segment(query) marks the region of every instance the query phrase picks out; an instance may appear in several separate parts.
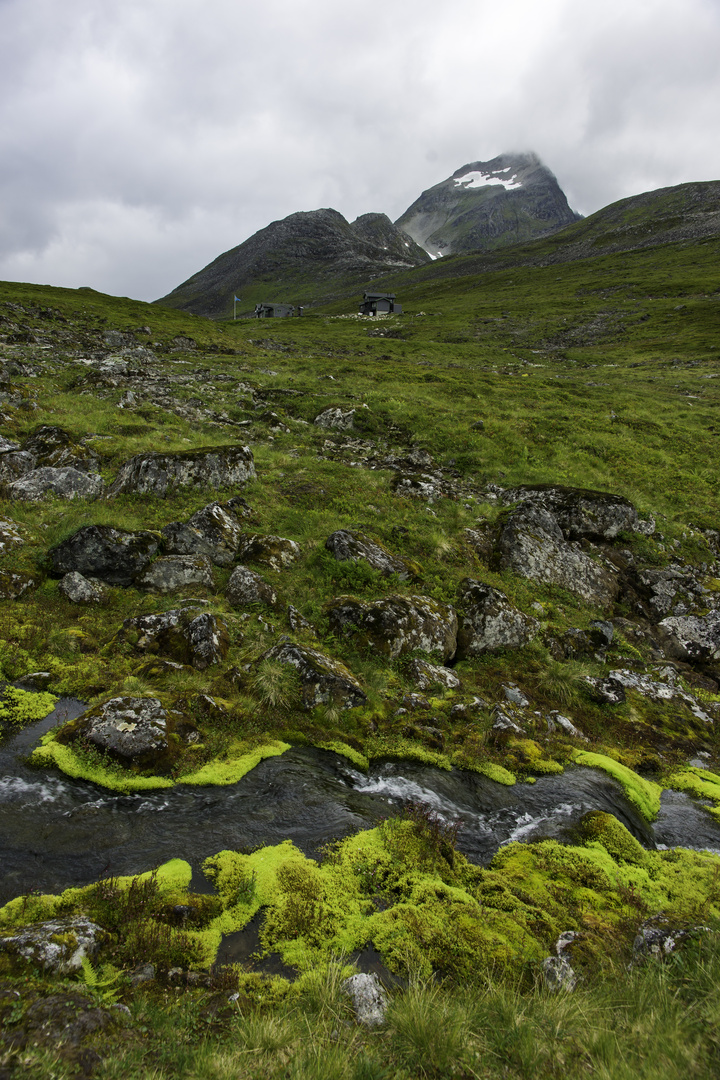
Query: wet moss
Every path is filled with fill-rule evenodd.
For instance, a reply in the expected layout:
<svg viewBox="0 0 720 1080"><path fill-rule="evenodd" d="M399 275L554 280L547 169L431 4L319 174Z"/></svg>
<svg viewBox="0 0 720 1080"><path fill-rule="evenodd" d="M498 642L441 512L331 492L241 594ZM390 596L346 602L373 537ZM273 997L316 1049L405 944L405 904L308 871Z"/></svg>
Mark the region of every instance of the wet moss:
<svg viewBox="0 0 720 1080"><path fill-rule="evenodd" d="M46 692L36 693L7 685L0 687L0 731L3 725L13 728L19 728L45 717L54 709L57 699L54 695Z"/></svg>
<svg viewBox="0 0 720 1080"><path fill-rule="evenodd" d="M628 799L648 822L655 819L660 809L661 786L640 776L631 769L617 761L602 754L585 751L578 751L574 759L577 764L600 769L608 773L622 785Z"/></svg>
<svg viewBox="0 0 720 1080"><path fill-rule="evenodd" d="M716 804L708 810L715 817L720 819L720 776L707 770L689 766L672 774L666 781L668 787L710 800Z"/></svg>

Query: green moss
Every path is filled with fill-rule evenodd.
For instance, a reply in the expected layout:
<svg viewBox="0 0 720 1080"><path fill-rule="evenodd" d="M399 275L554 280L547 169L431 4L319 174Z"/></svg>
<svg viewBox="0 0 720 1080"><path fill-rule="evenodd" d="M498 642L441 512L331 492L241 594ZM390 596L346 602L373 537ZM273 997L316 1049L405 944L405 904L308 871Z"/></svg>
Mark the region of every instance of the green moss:
<svg viewBox="0 0 720 1080"><path fill-rule="evenodd" d="M369 768L369 759L359 751L339 740L313 743L317 748L331 751L346 758L362 771L367 772Z"/></svg>
<svg viewBox="0 0 720 1080"><path fill-rule="evenodd" d="M624 862L646 867L649 862L649 854L621 822L611 814L598 811L592 811L584 816L580 824L579 834L585 841L598 841L614 859Z"/></svg>
<svg viewBox="0 0 720 1080"><path fill-rule="evenodd" d="M232 743L223 760L212 761L195 771L184 774L178 778L178 783L204 785L229 785L237 782L263 760L267 758L280 755L290 748L290 744L277 740L271 740L249 749L245 743Z"/></svg>
<svg viewBox="0 0 720 1080"><path fill-rule="evenodd" d="M516 782L516 777L511 771L495 762L469 759L460 752L456 752L453 756L453 764L460 768L471 770L483 775L496 782L508 786L513 786Z"/></svg>
<svg viewBox="0 0 720 1080"><path fill-rule="evenodd" d="M720 820L720 776L709 771L689 766L670 775L666 782L668 787L677 790L686 792L713 801L716 805L708 810L712 815Z"/></svg>
<svg viewBox="0 0 720 1080"><path fill-rule="evenodd" d="M430 750L418 743L412 741L401 736L389 735L385 736L373 736L366 741L365 748L369 761L388 759L408 760L435 766L449 771L452 767L449 756L440 752Z"/></svg>
<svg viewBox="0 0 720 1080"><path fill-rule="evenodd" d="M621 783L628 799L648 822L654 820L660 809L661 786L643 778L626 766L604 755L587 751L576 752L574 759L577 764L600 769L606 772Z"/></svg>
<svg viewBox="0 0 720 1080"><path fill-rule="evenodd" d="M13 726L20 727L44 718L54 709L57 699L54 695L46 692L31 692L8 685L5 685L0 692L0 724L5 723Z"/></svg>

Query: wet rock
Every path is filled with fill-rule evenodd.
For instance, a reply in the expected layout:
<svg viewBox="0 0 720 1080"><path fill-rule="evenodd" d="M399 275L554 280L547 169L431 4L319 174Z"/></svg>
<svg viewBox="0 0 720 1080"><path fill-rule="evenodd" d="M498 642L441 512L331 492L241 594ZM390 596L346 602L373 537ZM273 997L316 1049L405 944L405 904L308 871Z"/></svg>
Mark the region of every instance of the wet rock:
<svg viewBox="0 0 720 1080"><path fill-rule="evenodd" d="M278 571L291 564L300 557L301 551L299 545L294 541L282 537L267 535L253 534L243 538L238 549L238 559L255 561L267 565L272 569Z"/></svg>
<svg viewBox="0 0 720 1080"><path fill-rule="evenodd" d="M164 540L165 549L169 555L205 555L219 566L231 566L237 552L242 533L242 527L233 511L217 502L213 502L195 513L186 524L174 522L161 529Z"/></svg>
<svg viewBox="0 0 720 1080"><path fill-rule="evenodd" d="M384 1023L387 1009L387 997L378 977L375 973L359 973L343 981L341 985L345 993L350 997L357 1022L368 1028L372 1028L380 1026Z"/></svg>
<svg viewBox="0 0 720 1080"><path fill-rule="evenodd" d="M109 497L124 493L151 494L162 497L175 490L188 487L203 488L224 488L244 483L256 476L252 451L246 446L225 446L184 451L172 454L150 453L136 455L123 465L108 492Z"/></svg>
<svg viewBox="0 0 720 1080"><path fill-rule="evenodd" d="M314 424L322 428L330 429L343 430L343 431L352 429L356 410L353 409L346 411L336 407L332 407L325 410L315 417Z"/></svg>
<svg viewBox="0 0 720 1080"><path fill-rule="evenodd" d="M458 658L468 658L507 648L519 648L525 645L538 633L540 626L538 621L513 607L504 593L474 579L467 578L461 583L458 604L460 611L458 630Z"/></svg>
<svg viewBox="0 0 720 1080"><path fill-rule="evenodd" d="M19 529L15 522L6 519L0 521L0 557L4 555L15 546L21 545L25 542L20 534Z"/></svg>
<svg viewBox="0 0 720 1080"><path fill-rule="evenodd" d="M17 450L12 450L0 453L0 483L5 484L11 483L31 472L35 467L35 458L28 452Z"/></svg>
<svg viewBox="0 0 720 1080"><path fill-rule="evenodd" d="M80 915L49 920L33 924L0 936L0 951L17 956L51 973L63 975L78 971L82 966L82 959L94 956L105 933L100 927L85 916Z"/></svg>
<svg viewBox="0 0 720 1080"><path fill-rule="evenodd" d="M396 574L402 580L418 576L419 568L412 562L393 555L382 546L361 533L355 533L345 530L338 530L326 539L325 548L331 552L338 561L364 561L385 576Z"/></svg>
<svg viewBox="0 0 720 1080"><path fill-rule="evenodd" d="M143 615L125 620L119 635L121 639L130 640L138 650L167 656L179 663L191 665L200 671L224 659L230 646L225 622L208 612L199 613L196 605L187 605L183 607L156 614Z"/></svg>
<svg viewBox="0 0 720 1080"><path fill-rule="evenodd" d="M720 610L714 610L703 616L672 616L661 621L659 625L670 637L674 649L669 650L669 654L688 662L703 662L720 660Z"/></svg>
<svg viewBox="0 0 720 1080"><path fill-rule="evenodd" d="M225 594L228 602L233 608L240 608L253 603L261 603L273 607L277 602L277 595L271 585L268 584L260 574L241 564L233 572L229 580Z"/></svg>
<svg viewBox="0 0 720 1080"><path fill-rule="evenodd" d="M74 726L73 738L82 737L104 752L108 752L124 761L139 761L167 748L167 713L157 698L142 698L126 696L113 698L86 711Z"/></svg>
<svg viewBox="0 0 720 1080"><path fill-rule="evenodd" d="M559 585L575 593L588 603L602 607L608 606L615 598L619 588L616 574L593 560L576 543L566 541L556 518L547 510L531 501L526 501L510 512L502 529L497 547L500 566L538 582Z"/></svg>
<svg viewBox="0 0 720 1080"><path fill-rule="evenodd" d="M500 496L505 504L530 503L550 513L568 540L578 540L584 538L596 540L614 539L621 531L633 531L638 523L638 513L628 500L620 496L604 492L554 485L521 485L507 490Z"/></svg>
<svg viewBox="0 0 720 1080"><path fill-rule="evenodd" d="M65 575L58 584L58 590L69 600L74 603L83 604L100 603L104 597L103 590L75 570Z"/></svg>
<svg viewBox="0 0 720 1080"><path fill-rule="evenodd" d="M294 643L286 639L281 641L263 655L263 659L272 659L289 664L297 670L300 679L304 704L309 708L328 703L340 704L344 708L352 708L363 705L366 700L366 696L357 680L345 665L312 648Z"/></svg>
<svg viewBox="0 0 720 1080"><path fill-rule="evenodd" d="M431 664L421 659L413 659L408 666L408 676L420 690L426 691L437 685L449 689L456 689L460 687L460 678L447 668Z"/></svg>
<svg viewBox="0 0 720 1080"><path fill-rule="evenodd" d="M71 467L54 467L44 466L33 470L20 478L6 485L6 491L9 498L24 501L38 501L49 494L66 499L83 498L97 498L102 492L104 485L102 477L97 473L90 474Z"/></svg>
<svg viewBox="0 0 720 1080"><path fill-rule="evenodd" d="M213 590L214 584L211 561L205 555L186 555L184 556L167 556L158 558L144 571L135 578L136 587L164 594L196 585Z"/></svg>
<svg viewBox="0 0 720 1080"><path fill-rule="evenodd" d="M371 649L392 659L416 650L439 655L445 663L454 656L457 645L458 620L453 606L422 596L407 596L391 595L367 603L345 595L333 600L325 607L332 633L353 636L360 647Z"/></svg>
<svg viewBox="0 0 720 1080"><path fill-rule="evenodd" d="M133 532L117 529L107 525L94 525L83 527L50 551L50 560L53 574L60 575L76 571L89 578L96 578L113 585L128 586L147 566L159 549L160 541L157 535L148 531Z"/></svg>
<svg viewBox="0 0 720 1080"><path fill-rule="evenodd" d="M0 572L0 599L18 599L36 584L35 580L28 574L9 571L2 569Z"/></svg>

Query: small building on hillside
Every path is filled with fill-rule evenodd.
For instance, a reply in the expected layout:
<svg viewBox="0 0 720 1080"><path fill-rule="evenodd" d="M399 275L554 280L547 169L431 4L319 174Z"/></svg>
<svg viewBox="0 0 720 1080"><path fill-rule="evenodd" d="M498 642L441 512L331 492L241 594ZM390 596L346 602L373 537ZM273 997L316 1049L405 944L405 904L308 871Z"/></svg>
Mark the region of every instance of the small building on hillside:
<svg viewBox="0 0 720 1080"><path fill-rule="evenodd" d="M386 294L365 292L358 311L362 314L367 315L390 314L388 313L398 314L402 313L402 307L395 302L395 294Z"/></svg>
<svg viewBox="0 0 720 1080"><path fill-rule="evenodd" d="M281 303L258 303L253 313L253 317L258 318L269 318L290 317L295 314L295 308L293 305Z"/></svg>

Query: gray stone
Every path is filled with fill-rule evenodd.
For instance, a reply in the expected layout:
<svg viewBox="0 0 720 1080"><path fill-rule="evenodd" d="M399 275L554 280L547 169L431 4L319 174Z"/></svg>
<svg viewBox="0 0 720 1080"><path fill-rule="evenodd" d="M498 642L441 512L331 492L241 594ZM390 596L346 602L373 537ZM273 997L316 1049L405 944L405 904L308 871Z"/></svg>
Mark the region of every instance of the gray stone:
<svg viewBox="0 0 720 1080"><path fill-rule="evenodd" d="M241 540L238 551L238 559L255 561L267 565L273 570L280 571L300 557L301 551L299 546L295 541L281 537L269 535L252 534Z"/></svg>
<svg viewBox="0 0 720 1080"><path fill-rule="evenodd" d="M501 499L505 503L531 503L548 512L553 516L567 539L614 539L621 531L633 531L638 523L638 513L628 500L620 496L597 491L554 485L521 485L503 492Z"/></svg>
<svg viewBox="0 0 720 1080"><path fill-rule="evenodd" d="M503 690L506 701L513 705L521 708L525 708L530 704L529 700L517 686L512 684L508 685L503 685Z"/></svg>
<svg viewBox="0 0 720 1080"><path fill-rule="evenodd" d="M102 928L83 915L77 915L49 920L24 927L7 934L0 934L0 951L16 955L53 974L64 975L81 970L83 958L94 956L105 933Z"/></svg>
<svg viewBox="0 0 720 1080"><path fill-rule="evenodd" d="M226 623L208 612L198 613L198 605L188 605L160 613L139 616L125 620L119 636L133 642L135 648L143 652L165 655L179 663L191 665L200 671L226 658L229 645Z"/></svg>
<svg viewBox="0 0 720 1080"><path fill-rule="evenodd" d="M158 558L135 579L136 587L164 594L196 585L212 590L214 586L212 564L206 555L187 555L185 556L167 556Z"/></svg>
<svg viewBox="0 0 720 1080"><path fill-rule="evenodd" d="M102 492L104 485L102 477L98 474L90 474L71 467L58 467L42 466L26 474L22 477L6 485L7 494L12 499L24 501L38 501L48 494L67 499L82 498L97 498Z"/></svg>
<svg viewBox="0 0 720 1080"><path fill-rule="evenodd" d="M567 734L573 737L585 740L586 736L575 726L569 718L563 715L558 711L552 711L546 719L549 732L554 732L558 727Z"/></svg>
<svg viewBox="0 0 720 1080"><path fill-rule="evenodd" d="M662 959L676 951L678 947L691 935L687 928L672 927L654 920L647 920L640 928L633 942L633 960L637 963L642 963L651 958Z"/></svg>
<svg viewBox="0 0 720 1080"><path fill-rule="evenodd" d="M452 605L415 595L390 595L374 601L364 602L348 596L336 598L326 606L330 629L334 633L354 637L358 646L372 650L393 659L416 650L438 655L445 663L454 656L457 645L457 616Z"/></svg>
<svg viewBox="0 0 720 1080"><path fill-rule="evenodd" d="M73 468L83 472L97 472L98 457L95 452L75 441L74 437L66 430L54 425L42 425L34 430L22 443L22 450L31 454L35 463L34 467L43 466L58 468Z"/></svg>
<svg viewBox="0 0 720 1080"><path fill-rule="evenodd" d="M65 575L58 584L58 590L69 600L74 603L86 604L102 602L103 598L103 591L75 570Z"/></svg>
<svg viewBox="0 0 720 1080"><path fill-rule="evenodd" d="M94 525L83 527L49 552L52 572L58 576L75 570L87 577L99 579L110 584L126 586L132 584L135 576L144 570L158 550L160 542L157 535L148 531L133 532L116 529L107 525Z"/></svg>
<svg viewBox="0 0 720 1080"><path fill-rule="evenodd" d="M92 708L82 715L77 725L76 731L103 752L109 752L127 761L139 759L167 748L167 715L160 701L154 698L128 697L114 698Z"/></svg>
<svg viewBox="0 0 720 1080"><path fill-rule="evenodd" d="M426 691L437 685L449 689L456 689L460 687L460 679L450 669L429 663L419 659L413 659L408 666L408 676L420 690Z"/></svg>
<svg viewBox="0 0 720 1080"><path fill-rule="evenodd" d="M504 593L474 579L467 578L461 583L458 605L461 611L458 627L458 657L462 659L508 648L519 648L527 644L540 631L539 621L513 607Z"/></svg>
<svg viewBox="0 0 720 1080"><path fill-rule="evenodd" d="M357 1022L368 1028L372 1028L380 1026L384 1023L387 1009L387 997L376 973L358 973L343 981L341 985L346 994L350 997Z"/></svg>
<svg viewBox="0 0 720 1080"><path fill-rule="evenodd" d="M569 962L562 957L549 957L543 960L541 967L544 982L548 989L554 992L561 990L570 992L576 987L577 977Z"/></svg>
<svg viewBox="0 0 720 1080"><path fill-rule="evenodd" d="M676 648L676 657L689 662L717 661L720 657L720 610L714 610L703 616L672 616L661 621L659 625L670 637Z"/></svg>
<svg viewBox="0 0 720 1080"><path fill-rule="evenodd" d="M288 605L287 612L290 628L296 633L305 633L317 638L317 633L314 626L292 605Z"/></svg>
<svg viewBox="0 0 720 1080"><path fill-rule="evenodd" d="M337 407L331 407L320 413L314 420L314 424L322 428L342 430L348 430L352 429L356 410L352 409L345 411Z"/></svg>
<svg viewBox="0 0 720 1080"><path fill-rule="evenodd" d="M34 456L28 452L19 450L13 450L0 453L0 483L7 484L11 483L31 472L35 467L36 462Z"/></svg>
<svg viewBox="0 0 720 1080"><path fill-rule="evenodd" d="M25 542L19 531L19 526L14 522L6 519L0 521L0 556L4 555L14 546L21 545Z"/></svg>
<svg viewBox="0 0 720 1080"><path fill-rule="evenodd" d="M325 548L331 552L338 561L363 561L385 576L396 574L402 581L418 574L418 568L408 561L393 555L381 545L361 533L355 533L345 530L338 530L326 539Z"/></svg>
<svg viewBox="0 0 720 1080"><path fill-rule="evenodd" d="M123 465L108 492L109 497L124 493L150 494L162 497L175 490L188 487L207 488L224 488L243 483L256 476L252 451L246 446L224 446L184 451L173 454L149 453L136 455Z"/></svg>
<svg viewBox="0 0 720 1080"><path fill-rule="evenodd" d="M186 524L174 522L164 527L162 531L166 550L169 555L206 555L219 566L231 566L237 552L242 533L242 527L235 514L219 503L213 502L195 513Z"/></svg>
<svg viewBox="0 0 720 1080"><path fill-rule="evenodd" d="M2 569L0 572L0 599L18 599L36 584L35 580L28 574L9 571Z"/></svg>
<svg viewBox="0 0 720 1080"><path fill-rule="evenodd" d="M274 589L265 581L261 575L245 566L240 565L233 572L229 580L225 594L228 602L233 608L238 608L255 603L261 603L270 606L274 606L278 600Z"/></svg>
<svg viewBox="0 0 720 1080"><path fill-rule="evenodd" d="M338 704L345 708L352 708L363 705L368 700L358 681L344 664L312 648L281 639L275 646L265 653L262 659L273 659L293 666L298 673L300 679L304 704L309 708L324 704Z"/></svg>

